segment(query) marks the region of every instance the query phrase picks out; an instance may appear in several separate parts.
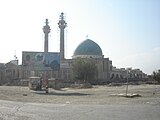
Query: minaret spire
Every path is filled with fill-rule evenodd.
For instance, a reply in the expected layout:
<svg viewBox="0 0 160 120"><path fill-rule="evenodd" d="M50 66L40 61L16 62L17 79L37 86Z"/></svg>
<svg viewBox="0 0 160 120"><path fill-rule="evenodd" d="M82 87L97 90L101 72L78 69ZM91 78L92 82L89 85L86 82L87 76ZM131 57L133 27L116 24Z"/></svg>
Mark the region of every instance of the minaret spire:
<svg viewBox="0 0 160 120"><path fill-rule="evenodd" d="M60 29L60 59L61 61L65 59L64 52L64 29L66 28L67 24L64 19L64 13L62 12L60 16L60 19L58 24Z"/></svg>
<svg viewBox="0 0 160 120"><path fill-rule="evenodd" d="M49 24L48 19L46 19L45 24L44 28L43 26L43 31L45 35L44 40L45 38L44 43L44 53L48 53L48 34L50 33L50 29L51 30L49 25L47 24Z"/></svg>

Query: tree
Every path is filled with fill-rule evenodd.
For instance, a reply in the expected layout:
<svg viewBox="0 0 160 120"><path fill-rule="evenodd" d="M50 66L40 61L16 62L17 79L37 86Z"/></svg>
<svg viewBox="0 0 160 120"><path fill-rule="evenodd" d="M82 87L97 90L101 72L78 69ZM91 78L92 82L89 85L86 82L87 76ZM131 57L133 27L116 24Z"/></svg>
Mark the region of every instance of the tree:
<svg viewBox="0 0 160 120"><path fill-rule="evenodd" d="M158 70L153 72L153 79L157 81L159 84L160 82L160 69Z"/></svg>
<svg viewBox="0 0 160 120"><path fill-rule="evenodd" d="M74 78L85 82L89 82L94 79L97 73L97 67L94 59L84 58L78 58L73 62L72 69Z"/></svg>

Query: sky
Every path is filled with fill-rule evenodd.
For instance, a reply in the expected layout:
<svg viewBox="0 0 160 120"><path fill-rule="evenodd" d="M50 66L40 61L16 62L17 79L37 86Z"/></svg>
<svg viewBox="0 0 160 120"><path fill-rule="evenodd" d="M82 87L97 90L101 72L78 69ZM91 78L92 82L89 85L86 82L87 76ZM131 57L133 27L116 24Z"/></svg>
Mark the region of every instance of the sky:
<svg viewBox="0 0 160 120"><path fill-rule="evenodd" d="M49 35L49 52L59 52L59 33L58 22L60 13L64 12L66 23L67 21L67 27L65 30L65 57L68 59L72 58L74 51L79 44L86 39L86 35L87 37L95 42L101 47L104 57L112 60L112 64L118 68L126 68L131 67L134 69L139 68L144 72L148 74L152 74L152 72L160 68L160 0L0 0L0 63L6 63L14 59L15 53L19 60L20 65L22 61L22 51L44 51L44 35L42 29L45 24L45 19L49 19L49 24L51 28L51 31Z"/></svg>

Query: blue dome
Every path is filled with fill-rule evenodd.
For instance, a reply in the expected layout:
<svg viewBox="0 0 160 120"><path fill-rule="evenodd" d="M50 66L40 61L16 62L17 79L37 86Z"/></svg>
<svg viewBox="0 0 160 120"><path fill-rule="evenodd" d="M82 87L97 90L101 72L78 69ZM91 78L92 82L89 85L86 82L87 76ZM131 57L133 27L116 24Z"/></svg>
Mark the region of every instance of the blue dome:
<svg viewBox="0 0 160 120"><path fill-rule="evenodd" d="M74 55L72 56L81 55L97 55L102 56L102 51L99 45L93 41L89 39L87 39L80 44L79 45L74 52Z"/></svg>

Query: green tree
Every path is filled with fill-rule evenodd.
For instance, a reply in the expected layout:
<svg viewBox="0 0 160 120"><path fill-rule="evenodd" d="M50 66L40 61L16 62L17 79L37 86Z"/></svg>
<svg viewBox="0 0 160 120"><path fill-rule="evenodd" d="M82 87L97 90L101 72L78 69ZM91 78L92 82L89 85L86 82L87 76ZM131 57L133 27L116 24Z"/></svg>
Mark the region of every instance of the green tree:
<svg viewBox="0 0 160 120"><path fill-rule="evenodd" d="M93 80L97 74L97 67L94 59L81 58L77 58L73 63L72 68L74 78L85 82L91 82L91 80Z"/></svg>
<svg viewBox="0 0 160 120"><path fill-rule="evenodd" d="M153 72L153 79L157 81L159 84L160 82L160 69L158 70Z"/></svg>

